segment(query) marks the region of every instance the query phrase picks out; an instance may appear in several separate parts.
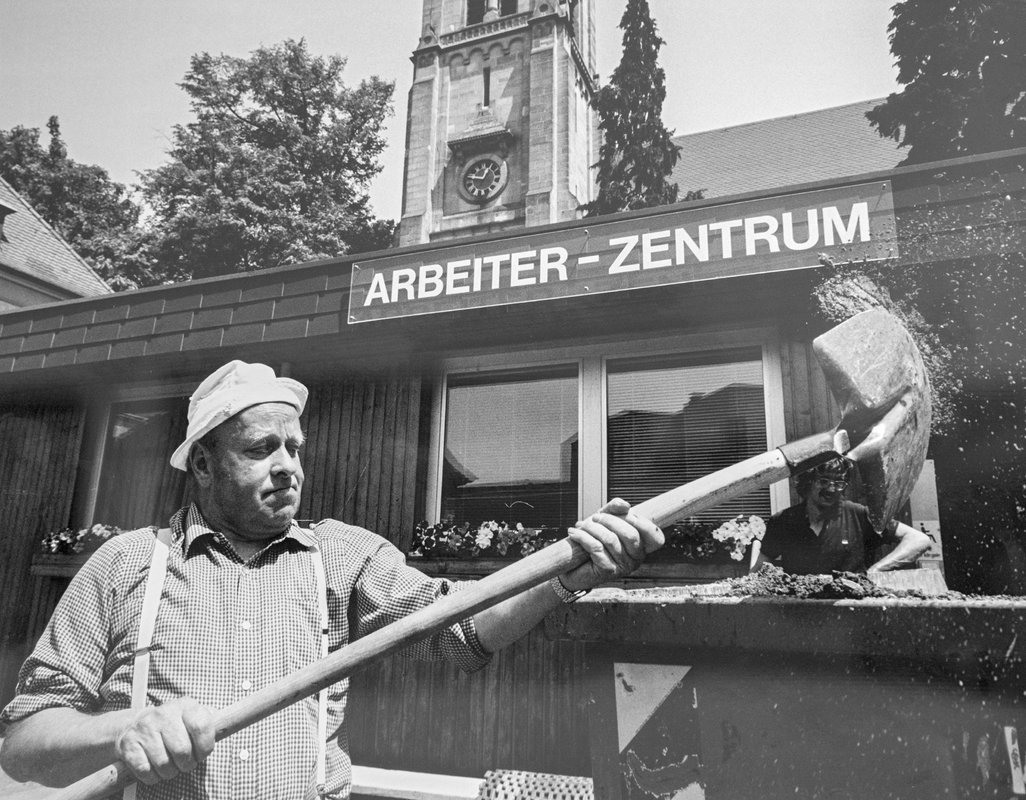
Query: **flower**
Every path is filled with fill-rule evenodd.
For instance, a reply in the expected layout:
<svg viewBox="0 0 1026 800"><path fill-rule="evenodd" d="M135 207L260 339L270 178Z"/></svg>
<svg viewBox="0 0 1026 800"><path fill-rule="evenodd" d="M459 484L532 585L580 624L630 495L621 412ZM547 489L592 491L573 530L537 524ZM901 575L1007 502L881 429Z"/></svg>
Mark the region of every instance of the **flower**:
<svg viewBox="0 0 1026 800"><path fill-rule="evenodd" d="M765 523L760 517L752 515L746 521L743 514L724 523L711 533L713 538L722 543L728 549L731 559L739 561L743 559L748 548L753 541L762 539L766 529Z"/></svg>
<svg viewBox="0 0 1026 800"><path fill-rule="evenodd" d="M718 553L727 553L732 560L739 561L743 560L750 546L756 539L761 540L765 532L765 524L761 517L753 515L745 519L744 515L740 515L718 526L693 518L678 523L669 527L666 531L667 539L665 549L670 553L674 553L692 561L708 560Z"/></svg>
<svg viewBox="0 0 1026 800"><path fill-rule="evenodd" d="M417 525L414 532L412 545L408 553L411 557L472 558L488 555L493 556L522 557L532 553L559 537L561 533L555 529L541 528L527 528L521 523L510 524L504 521L488 520L474 527L467 523L458 524L454 521L449 520L430 525L425 521Z"/></svg>
<svg viewBox="0 0 1026 800"><path fill-rule="evenodd" d="M41 541L42 552L49 554L61 554L68 555L92 552L112 537L122 533L123 529L115 525L97 523L89 527L76 530L70 527L46 534Z"/></svg>
<svg viewBox="0 0 1026 800"><path fill-rule="evenodd" d="M490 527L483 525L478 529L475 539L475 545L482 550L486 549L491 545L494 534Z"/></svg>

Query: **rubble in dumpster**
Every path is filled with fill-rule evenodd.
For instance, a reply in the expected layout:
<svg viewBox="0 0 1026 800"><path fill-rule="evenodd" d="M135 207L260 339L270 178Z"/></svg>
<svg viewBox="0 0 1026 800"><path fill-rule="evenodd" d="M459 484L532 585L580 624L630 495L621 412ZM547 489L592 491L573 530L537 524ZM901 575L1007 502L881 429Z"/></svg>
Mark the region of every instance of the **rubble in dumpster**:
<svg viewBox="0 0 1026 800"><path fill-rule="evenodd" d="M895 589L877 585L865 574L845 572L837 572L827 575L793 575L771 564L764 564L759 570L744 576L702 585L686 587L685 592L703 596L740 597L781 597L811 599L856 599L879 598L934 599L965 599L965 594L949 591L942 595L930 594L917 589Z"/></svg>

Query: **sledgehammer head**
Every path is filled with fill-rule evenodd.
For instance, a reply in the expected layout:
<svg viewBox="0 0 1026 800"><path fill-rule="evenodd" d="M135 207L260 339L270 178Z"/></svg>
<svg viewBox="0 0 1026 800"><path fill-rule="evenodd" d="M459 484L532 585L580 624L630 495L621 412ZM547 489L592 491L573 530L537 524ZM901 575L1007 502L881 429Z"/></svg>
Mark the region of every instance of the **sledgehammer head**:
<svg viewBox="0 0 1026 800"><path fill-rule="evenodd" d="M931 415L929 379L920 352L908 332L894 316L879 308L860 313L818 337L813 344L815 354L842 412L839 427L847 431L854 447L845 455L858 462L866 491L866 502L871 520L878 529L882 529L908 497L924 463L928 444Z"/></svg>

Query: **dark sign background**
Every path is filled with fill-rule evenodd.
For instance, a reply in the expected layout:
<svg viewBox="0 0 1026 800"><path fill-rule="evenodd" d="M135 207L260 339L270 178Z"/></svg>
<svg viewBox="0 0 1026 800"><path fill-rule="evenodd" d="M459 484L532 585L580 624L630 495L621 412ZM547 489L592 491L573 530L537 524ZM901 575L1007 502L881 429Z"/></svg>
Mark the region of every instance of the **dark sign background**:
<svg viewBox="0 0 1026 800"><path fill-rule="evenodd" d="M837 262L887 259L898 256L892 192L889 182L884 181L662 213L591 225L581 222L566 228L483 242L471 240L450 247L359 261L353 265L349 317L350 323L635 289L815 267L823 255ZM834 208L841 230L855 226L852 208L864 202L869 229L868 241L862 241L862 228L851 243L842 243L836 224L826 220L822 209ZM409 297L410 291L391 292L395 271L402 270L407 286L426 264L436 295ZM705 261L698 259L686 244L677 245L680 229L698 246L704 225L708 237ZM785 246L783 218L790 213L793 242L809 246L793 250ZM456 266L453 285L462 292L439 291L451 263ZM540 269L545 250L550 261L561 258L565 280L555 268ZM498 259L484 262L475 286L473 272L474 259ZM764 235L775 225L772 239L779 245L775 253ZM810 232L809 211L815 210L815 230ZM757 234L748 241L746 226ZM521 265L514 275L511 264L515 261ZM835 240L827 244L828 228Z"/></svg>

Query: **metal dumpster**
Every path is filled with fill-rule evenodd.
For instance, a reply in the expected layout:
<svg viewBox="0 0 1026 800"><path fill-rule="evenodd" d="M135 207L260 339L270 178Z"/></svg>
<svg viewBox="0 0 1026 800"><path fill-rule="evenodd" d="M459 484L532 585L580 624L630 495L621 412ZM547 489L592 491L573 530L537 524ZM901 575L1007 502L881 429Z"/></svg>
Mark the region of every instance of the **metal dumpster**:
<svg viewBox="0 0 1026 800"><path fill-rule="evenodd" d="M1024 670L1026 599L925 600L890 598L838 600L750 597L697 597L682 588L644 590L603 589L549 617L547 635L585 642L588 657L592 767L596 798L701 800L790 799L872 800L934 798L1010 798L1026 794L1017 736L1026 732L1026 674Z"/></svg>

